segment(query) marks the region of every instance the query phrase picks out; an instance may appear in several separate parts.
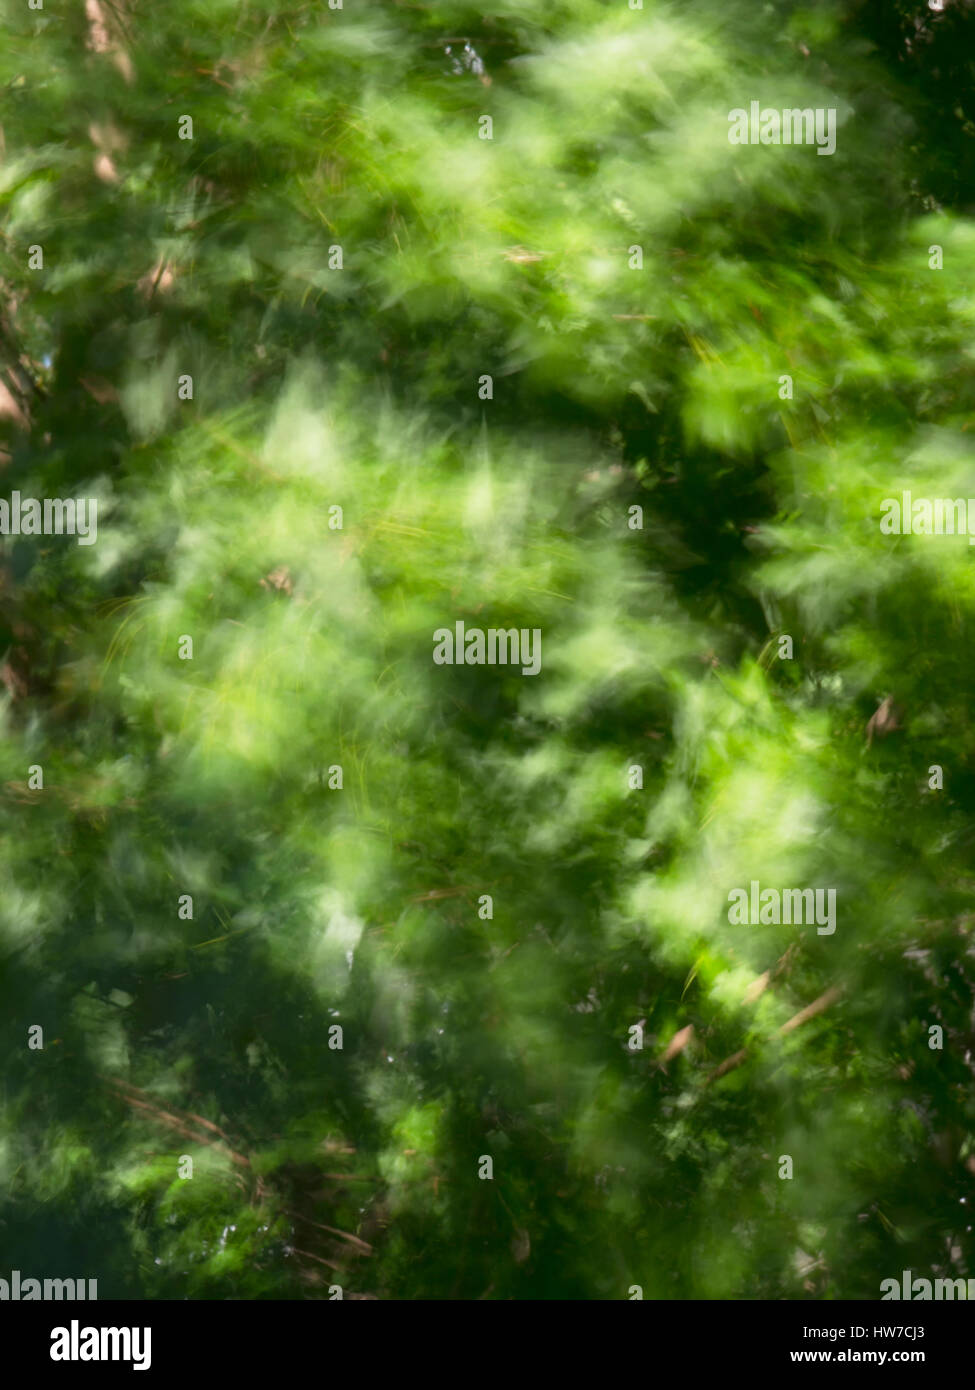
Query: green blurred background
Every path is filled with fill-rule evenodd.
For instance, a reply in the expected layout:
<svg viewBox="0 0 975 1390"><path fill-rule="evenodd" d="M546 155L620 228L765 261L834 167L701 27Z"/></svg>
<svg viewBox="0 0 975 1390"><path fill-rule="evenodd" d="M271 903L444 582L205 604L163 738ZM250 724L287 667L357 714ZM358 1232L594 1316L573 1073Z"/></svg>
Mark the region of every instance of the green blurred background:
<svg viewBox="0 0 975 1390"><path fill-rule="evenodd" d="M487 9L462 3L44 3L0 5L0 495L97 498L98 540L7 536L0 544L0 1276L98 1278L99 1298L374 1298L627 1299L879 1298L882 1278L973 1275L973 893L975 569L965 537L882 536L884 498L975 496L974 12L967 0L922 4L505 0ZM455 624L541 629L542 671L433 665L432 632ZM749 885L836 888L838 930L729 923L728 891ZM837 149L728 144L728 114L750 105L836 109Z"/></svg>

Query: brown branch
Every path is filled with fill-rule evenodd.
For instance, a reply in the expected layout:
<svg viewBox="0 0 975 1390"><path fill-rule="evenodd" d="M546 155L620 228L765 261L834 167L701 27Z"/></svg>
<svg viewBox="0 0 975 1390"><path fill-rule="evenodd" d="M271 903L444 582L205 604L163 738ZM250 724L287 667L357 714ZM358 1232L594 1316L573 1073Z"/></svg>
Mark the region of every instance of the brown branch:
<svg viewBox="0 0 975 1390"><path fill-rule="evenodd" d="M749 1054L748 1049L743 1049L724 1060L719 1066L707 1079L707 1085L739 1066L748 1058Z"/></svg>
<svg viewBox="0 0 975 1390"><path fill-rule="evenodd" d="M373 1253L373 1247L367 1242L352 1234L326 1224L315 1221L290 1208L281 1208L287 1214L304 1223L338 1236L346 1240L364 1253L369 1254Z"/></svg>
<svg viewBox="0 0 975 1390"><path fill-rule="evenodd" d="M137 1088L117 1078L103 1077L126 1103L145 1112L161 1123L195 1142L219 1151L238 1167L251 1169L250 1159L233 1149L230 1141L217 1126L197 1116L188 1116L223 1137L224 1142L216 1142L197 1132L188 1124L186 1115L181 1116L164 1109Z"/></svg>
<svg viewBox="0 0 975 1390"><path fill-rule="evenodd" d="M783 1037L809 1020L823 1012L840 997L843 991L843 985L833 985L814 1001L792 1017L777 1030L777 1036ZM708 1077L705 1084L710 1084L737 1067L747 1060L750 1054L749 1049L745 1048L726 1059Z"/></svg>
<svg viewBox="0 0 975 1390"><path fill-rule="evenodd" d="M816 1000L791 1018L778 1031L781 1036L785 1035L822 1012L838 999L842 992L842 986L834 985Z"/></svg>
<svg viewBox="0 0 975 1390"><path fill-rule="evenodd" d="M434 889L410 899L411 902L420 902L443 899L451 897L461 896L465 893L476 891L472 886L460 886L458 887Z"/></svg>
<svg viewBox="0 0 975 1390"><path fill-rule="evenodd" d="M352 1181L359 1181L374 1182L377 1180L369 1175L362 1175L338 1173L321 1173L320 1177L326 1179L345 1182Z"/></svg>
<svg viewBox="0 0 975 1390"><path fill-rule="evenodd" d="M342 1270L343 1266L336 1262L292 1246L295 1253L327 1266L335 1270Z"/></svg>
<svg viewBox="0 0 975 1390"><path fill-rule="evenodd" d="M669 1043L659 1062L661 1067L684 1049L692 1040L694 1036L694 1028L692 1024L685 1027L676 1033Z"/></svg>

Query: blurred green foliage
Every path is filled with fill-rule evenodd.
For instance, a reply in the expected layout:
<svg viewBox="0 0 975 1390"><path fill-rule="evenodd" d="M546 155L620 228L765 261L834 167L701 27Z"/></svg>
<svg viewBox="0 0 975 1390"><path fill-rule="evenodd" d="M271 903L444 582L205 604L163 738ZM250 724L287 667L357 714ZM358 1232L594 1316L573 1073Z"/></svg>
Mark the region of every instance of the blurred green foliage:
<svg viewBox="0 0 975 1390"><path fill-rule="evenodd" d="M971 871L975 730L970 707L975 574L965 539L881 535L880 502L890 496L966 497L971 489L975 227L953 171L972 167L965 63L936 63L972 33L969 9L824 3L502 2L498 4L128 3L38 11L3 3L0 287L6 389L4 495L97 497L98 544L11 536L2 543L0 1270L99 1279L99 1297L327 1297L329 1285L386 1298L624 1298L634 1283L650 1298L872 1298L903 1269L972 1276L973 981ZM432 631L456 623L542 630L542 672L433 665ZM727 111L751 103L837 108L838 149L728 144ZM726 895L750 883L837 888L838 928L730 925ZM867 741L866 724L885 696L898 700L899 728Z"/></svg>

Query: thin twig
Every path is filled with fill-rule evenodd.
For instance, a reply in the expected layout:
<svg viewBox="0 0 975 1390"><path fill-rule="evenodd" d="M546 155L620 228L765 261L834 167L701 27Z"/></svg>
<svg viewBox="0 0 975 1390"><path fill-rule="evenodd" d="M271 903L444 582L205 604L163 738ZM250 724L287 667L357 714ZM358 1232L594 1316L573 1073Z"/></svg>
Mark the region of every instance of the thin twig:
<svg viewBox="0 0 975 1390"><path fill-rule="evenodd" d="M336 1270L340 1270L344 1267L336 1262L292 1246L294 1253L298 1254L327 1266Z"/></svg>
<svg viewBox="0 0 975 1390"><path fill-rule="evenodd" d="M784 1024L777 1031L777 1035L783 1037L812 1018L825 1011L843 992L843 985L834 985ZM707 1079L706 1084L710 1084L740 1065L749 1057L750 1053L747 1047L729 1057L716 1068Z"/></svg>
<svg viewBox="0 0 975 1390"><path fill-rule="evenodd" d="M282 1208L287 1214L302 1222L341 1237L349 1242L366 1254L371 1254L374 1249L371 1245L357 1236L326 1224L315 1221L290 1208Z"/></svg>

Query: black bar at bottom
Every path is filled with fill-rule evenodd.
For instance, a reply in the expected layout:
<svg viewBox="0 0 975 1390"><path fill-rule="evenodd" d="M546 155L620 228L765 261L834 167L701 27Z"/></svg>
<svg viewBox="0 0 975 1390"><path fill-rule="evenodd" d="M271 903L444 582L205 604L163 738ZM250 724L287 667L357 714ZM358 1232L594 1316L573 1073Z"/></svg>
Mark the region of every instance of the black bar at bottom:
<svg viewBox="0 0 975 1390"><path fill-rule="evenodd" d="M975 1312L967 1302L589 1302L528 1302L516 1304L396 1302L349 1300L292 1302L2 1302L0 1308L4 1361L26 1385L36 1373L44 1385L85 1373L169 1377L192 1373L257 1376L317 1372L332 1379L337 1375L372 1378L386 1369L400 1377L411 1366L411 1378L468 1378L473 1367L488 1374L494 1361L507 1374L536 1360L546 1373L586 1378L577 1358L584 1350L625 1376L627 1364L650 1371L742 1373L873 1366L923 1374L933 1369L947 1372L967 1350Z"/></svg>

